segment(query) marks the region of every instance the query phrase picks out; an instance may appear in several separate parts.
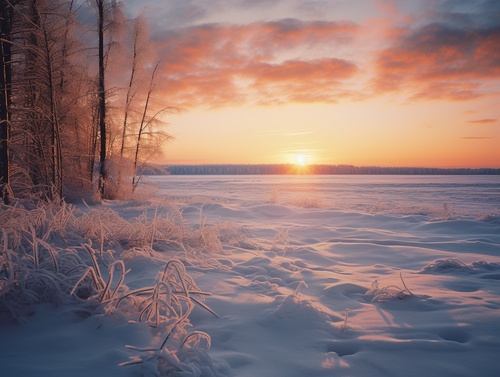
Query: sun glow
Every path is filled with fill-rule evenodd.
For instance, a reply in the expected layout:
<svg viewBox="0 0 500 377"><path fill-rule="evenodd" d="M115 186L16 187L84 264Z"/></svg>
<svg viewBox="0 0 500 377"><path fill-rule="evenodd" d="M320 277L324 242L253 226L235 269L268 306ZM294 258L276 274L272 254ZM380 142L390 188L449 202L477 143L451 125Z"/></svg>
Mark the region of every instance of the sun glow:
<svg viewBox="0 0 500 377"><path fill-rule="evenodd" d="M303 166L307 165L308 161L308 157L306 155L302 154L298 154L294 156L294 160L296 165Z"/></svg>

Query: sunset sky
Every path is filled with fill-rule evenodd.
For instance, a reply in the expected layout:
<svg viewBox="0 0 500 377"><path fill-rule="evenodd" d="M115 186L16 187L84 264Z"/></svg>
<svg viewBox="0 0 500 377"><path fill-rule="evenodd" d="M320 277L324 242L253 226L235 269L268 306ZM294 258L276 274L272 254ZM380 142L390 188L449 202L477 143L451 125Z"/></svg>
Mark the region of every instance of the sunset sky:
<svg viewBox="0 0 500 377"><path fill-rule="evenodd" d="M387 166L500 167L500 1L460 0L312 0L308 1L292 0L124 0L130 16L143 11L149 22L155 49L162 60L162 68L157 97L188 110L182 114L169 116L169 130L177 139L166 148L164 163L293 163L297 162Z"/></svg>

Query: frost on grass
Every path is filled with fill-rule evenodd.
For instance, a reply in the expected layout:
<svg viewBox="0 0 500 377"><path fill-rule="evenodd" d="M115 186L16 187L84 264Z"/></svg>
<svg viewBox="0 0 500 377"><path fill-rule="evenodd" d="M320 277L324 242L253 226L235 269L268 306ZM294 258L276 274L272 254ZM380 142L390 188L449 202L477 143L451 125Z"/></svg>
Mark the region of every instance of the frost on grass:
<svg viewBox="0 0 500 377"><path fill-rule="evenodd" d="M335 322L341 322L341 318L330 312L326 307L319 303L306 298L302 298L299 292L303 287L308 287L304 281L300 281L292 294L284 295L276 295L274 307L264 312L264 316L272 323L274 328L287 328L294 332L298 332L302 331L306 332L318 327L330 330ZM343 331L342 325L339 330Z"/></svg>
<svg viewBox="0 0 500 377"><path fill-rule="evenodd" d="M127 346L127 348L139 354L130 358L131 359L118 365L122 367L140 364L143 368L143 372L149 371L156 376L173 375L192 376L198 377L199 376L214 377L219 375L212 363L212 361L207 352L211 344L210 336L204 332L198 331L194 331L182 337L177 337L179 345L176 351L169 349L163 345L156 348L141 348L133 346Z"/></svg>
<svg viewBox="0 0 500 377"><path fill-rule="evenodd" d="M192 278L186 271L183 263L177 260L172 260L167 263L163 272L159 274L155 285L131 291L119 298L112 310L116 310L125 305L132 307L128 312L134 312L137 319L141 322L146 322L162 334L162 343L154 347L143 348L131 345L125 346L136 353L118 366L127 366L139 364L152 365L161 375L176 371L190 371L193 376L201 375L193 364L193 358L201 358L204 363L203 369L212 364L205 353L210 348L211 340L209 335L201 331L188 332L188 317L196 304L218 318L218 315L202 302L202 298L210 294L199 290Z"/></svg>
<svg viewBox="0 0 500 377"><path fill-rule="evenodd" d="M188 229L179 211L171 210L166 213L159 206L152 212L145 211L133 220L127 221L110 209L89 208L87 212L78 211L75 207L67 204L40 203L27 209L20 205L11 207L2 206L0 216L0 319L17 320L32 313L35 304L48 303L80 315L116 316L127 319L129 323L140 322L148 324L157 338L162 338L162 343L152 348L128 347L138 353L120 365L144 364L151 369L154 363L155 374L166 374L173 370L192 373L186 375L212 375L204 370L210 368L211 362L206 352L210 345L210 336L206 333L191 331L189 317L194 307L198 306L211 315L218 315L203 302L208 293L201 290L187 272L182 258L191 264L196 262L196 255L200 252L215 252L221 249L220 232L213 226L208 226L203 219L198 229ZM142 256L155 257L160 260L165 260L165 268L158 273L156 281L153 285L130 290L126 284L127 266L128 259ZM159 251L175 249L174 258L169 254L161 255ZM197 366L191 365L197 360L201 363ZM227 226L224 231L231 232Z"/></svg>
<svg viewBox="0 0 500 377"><path fill-rule="evenodd" d="M441 259L431 263L424 267L420 272L423 273L449 273L454 272L471 273L475 273L489 271L493 271L500 270L500 264L496 263L492 263L484 261L477 261L473 262L469 265L458 259L452 258L447 259Z"/></svg>
<svg viewBox="0 0 500 377"><path fill-rule="evenodd" d="M272 241L271 251L278 252L282 253L283 257L285 255L290 246L291 240L288 229L286 228L277 231Z"/></svg>
<svg viewBox="0 0 500 377"><path fill-rule="evenodd" d="M26 209L20 206L2 208L0 219L0 226L2 230L0 236L0 315L15 319L30 312L32 303L51 303L58 306L73 300L69 292L79 279L86 288L85 298L92 296L100 282L91 282L92 277L85 272L92 267L95 276L95 266L92 261L93 256L88 254L88 250L81 244L67 244L72 239L68 235L75 226L75 207L66 204L58 205L44 203L33 209Z"/></svg>
<svg viewBox="0 0 500 377"><path fill-rule="evenodd" d="M402 300L407 299L414 295L407 287L403 279L402 274L400 274L401 281L404 288L395 285L391 285L380 287L378 281L376 280L372 283L371 287L366 293L367 296L371 296L371 302L382 302L394 300Z"/></svg>

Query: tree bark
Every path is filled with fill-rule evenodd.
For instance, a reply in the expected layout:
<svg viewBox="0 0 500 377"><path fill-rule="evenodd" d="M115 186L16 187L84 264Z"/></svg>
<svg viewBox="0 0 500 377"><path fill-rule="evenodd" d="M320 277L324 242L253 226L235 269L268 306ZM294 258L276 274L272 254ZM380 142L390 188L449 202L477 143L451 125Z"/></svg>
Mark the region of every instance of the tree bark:
<svg viewBox="0 0 500 377"><path fill-rule="evenodd" d="M99 49L98 63L99 67L98 92L99 110L99 121L100 143L100 157L99 180L99 190L102 197L105 198L106 166L105 168L106 161L106 150L107 146L106 139L106 104L105 81L104 42L104 0L96 0L98 9L98 27Z"/></svg>
<svg viewBox="0 0 500 377"><path fill-rule="evenodd" d="M139 32L139 19L135 20L134 31L133 52L131 72L129 81L127 89L125 105L124 112L124 119L122 131L122 136L120 152L120 159L123 159L125 146L125 142L128 124L128 117L130 109L131 103L134 97L134 93L132 91L137 66L138 54Z"/></svg>
<svg viewBox="0 0 500 377"><path fill-rule="evenodd" d="M148 113L150 100L153 90L155 82L155 78L156 72L160 64L159 60L153 69L151 76L145 104L140 123L136 142L136 146L133 165L132 190L134 191L138 184L137 175L137 169L140 147L141 140L142 134L146 128L150 123L146 121L146 117Z"/></svg>
<svg viewBox="0 0 500 377"><path fill-rule="evenodd" d="M0 69L1 69L0 76L0 198L2 198L5 204L9 204L10 200L9 191L8 191L10 182L9 177L9 154L10 124L11 114L10 116L12 77L12 28L13 8L4 1L0 1L0 46L1 52Z"/></svg>

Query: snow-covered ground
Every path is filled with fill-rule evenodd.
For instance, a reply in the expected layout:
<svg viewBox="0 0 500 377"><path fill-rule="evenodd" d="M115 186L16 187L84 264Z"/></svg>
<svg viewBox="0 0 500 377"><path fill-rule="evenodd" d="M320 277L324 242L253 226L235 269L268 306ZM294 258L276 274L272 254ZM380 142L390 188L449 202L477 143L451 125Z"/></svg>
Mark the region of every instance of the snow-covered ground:
<svg viewBox="0 0 500 377"><path fill-rule="evenodd" d="M184 329L142 321L122 303L119 310L101 303L93 312L76 310L66 305L34 305L16 321L0 321L0 371L2 376L154 376L158 374L158 353L124 347L159 348L170 330L172 335L165 343L161 368L174 376L296 377L321 376L500 376L500 184L499 176L425 177L149 177L144 187L150 197L142 201L106 202L90 209L80 205L74 216L87 216L97 229L106 228L100 235L77 223L83 234L53 239L61 250L85 235L93 241L93 247L114 250L115 259L123 259L127 272L122 293L152 284L170 259L181 260L200 291L212 293L203 301L218 317L196 304ZM153 233L143 233L148 242L134 245L135 232L144 224L153 224ZM194 334L180 347L176 334ZM134 365L117 366L135 357L140 361ZM164 236L169 228L184 235Z"/></svg>

